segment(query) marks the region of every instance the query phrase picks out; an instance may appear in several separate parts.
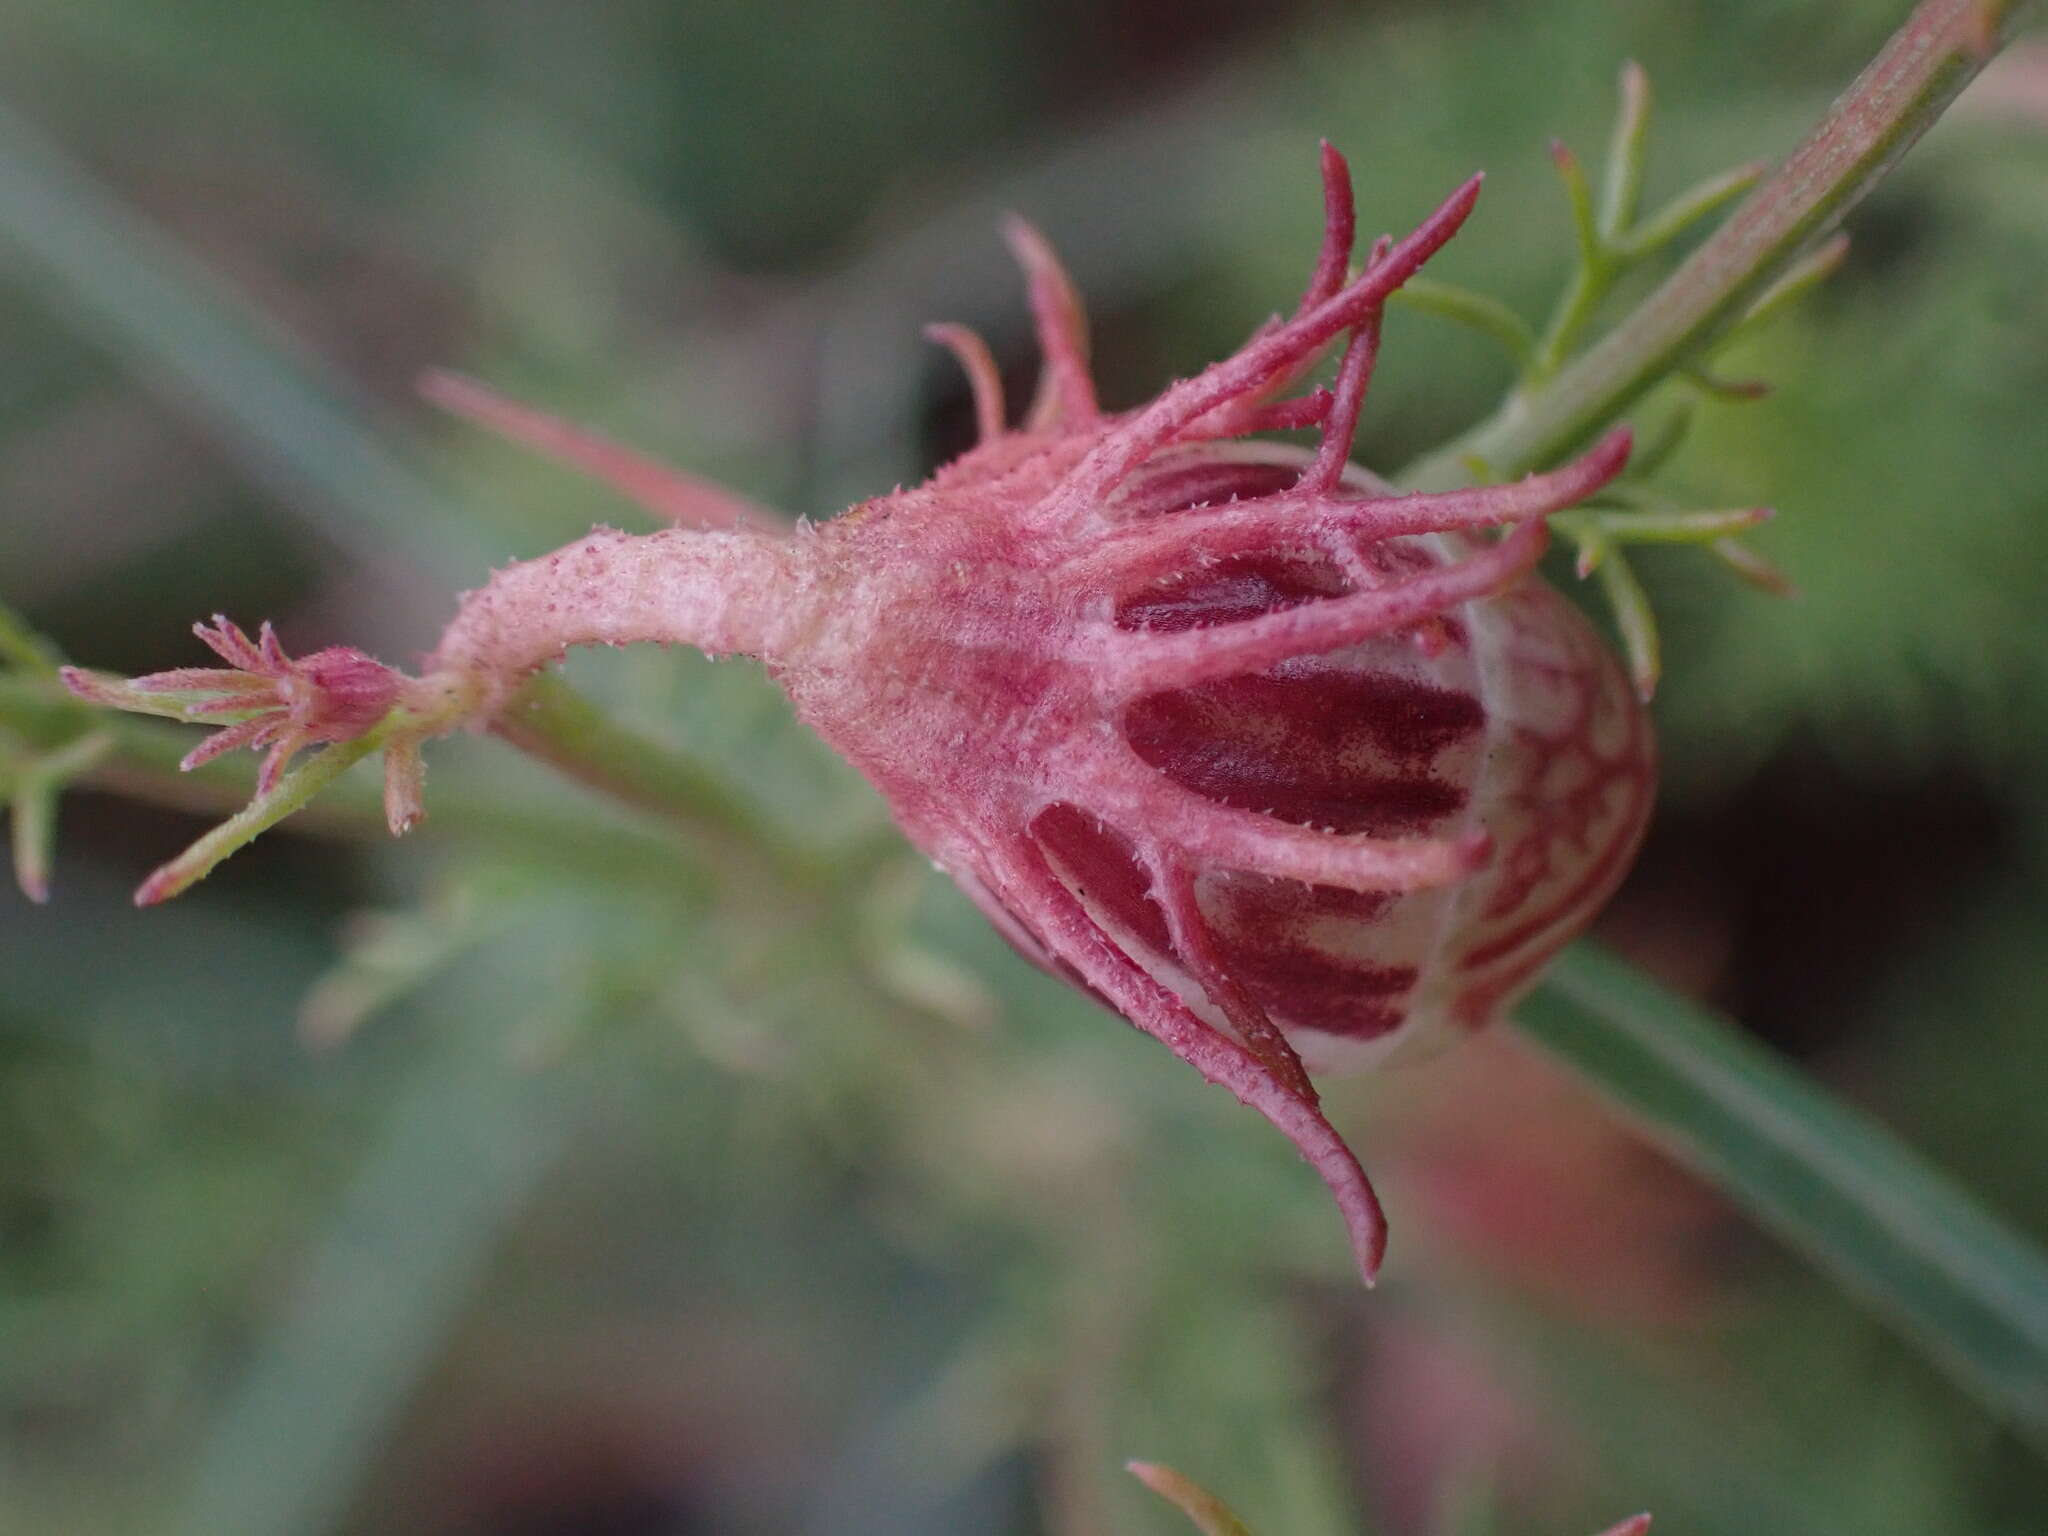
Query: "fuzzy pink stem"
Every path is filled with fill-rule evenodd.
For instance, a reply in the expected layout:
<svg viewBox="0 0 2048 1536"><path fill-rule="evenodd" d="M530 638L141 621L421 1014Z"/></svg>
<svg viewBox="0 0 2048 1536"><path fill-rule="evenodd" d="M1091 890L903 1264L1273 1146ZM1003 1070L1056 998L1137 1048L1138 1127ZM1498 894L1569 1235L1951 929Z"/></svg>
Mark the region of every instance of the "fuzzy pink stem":
<svg viewBox="0 0 2048 1536"><path fill-rule="evenodd" d="M1300 826L1253 811L1230 807L1188 790L1125 749L1084 750L1070 765L1068 781L1091 786L1089 809L1111 826L1143 828L1147 837L1176 850L1192 864L1357 891L1404 891L1450 885L1471 875L1486 859L1490 844L1483 833L1460 839L1387 839Z"/></svg>
<svg viewBox="0 0 2048 1536"><path fill-rule="evenodd" d="M1296 656L1319 655L1435 617L1452 606L1495 594L1535 565L1547 542L1547 524L1535 518L1478 555L1383 589L1318 600L1255 618L1174 633L1132 633L1104 624L1089 635L1089 646L1100 658L1099 688L1108 699L1127 699L1258 671Z"/></svg>
<svg viewBox="0 0 2048 1536"><path fill-rule="evenodd" d="M1232 356L1164 392L1155 402L1128 418L1082 461L1065 483L1033 512L1034 521L1076 521L1100 506L1114 487L1139 463L1197 419L1224 402L1258 392L1275 375L1305 357L1379 306L1456 233L1475 204L1482 178L1475 175L1376 265L1336 295L1253 341Z"/></svg>
<svg viewBox="0 0 2048 1536"><path fill-rule="evenodd" d="M986 443L1002 435L1006 426L1006 410L1003 386L998 368L985 340L971 328L953 323L934 323L924 327L924 335L930 340L947 348L960 364L968 379L975 409L979 442Z"/></svg>
<svg viewBox="0 0 2048 1536"><path fill-rule="evenodd" d="M429 663L429 671L475 702L463 712L472 724L488 720L525 676L575 645L653 642L688 644L714 656L736 652L773 657L789 632L789 607L796 595L798 547L794 541L751 532L709 532L673 529L638 537L602 528L560 551L498 571L484 587L467 595Z"/></svg>
<svg viewBox="0 0 2048 1536"><path fill-rule="evenodd" d="M1361 1275L1369 1287L1375 1280L1387 1242L1385 1217L1360 1163L1314 1102L1291 1090L1248 1050L1207 1025L1125 955L1052 871L1041 852L1028 842L1018 846L1002 873L1005 896L1018 912L1045 932L1053 947L1127 1020L1165 1045L1211 1083L1224 1088L1265 1117L1290 1140L1327 1183L1346 1222Z"/></svg>
<svg viewBox="0 0 2048 1536"><path fill-rule="evenodd" d="M424 398L511 441L533 449L595 478L667 522L690 528L713 529L756 528L772 531L787 526L776 514L714 484L690 476L644 456L601 435L512 400L469 378L439 370L423 375L417 387Z"/></svg>
<svg viewBox="0 0 2048 1536"><path fill-rule="evenodd" d="M1088 364L1089 342L1084 305L1074 284L1051 245L1031 223L1014 214L1004 222L1004 236L1027 279L1028 294L1041 349L1043 374L1024 427L1030 431L1086 424L1098 416L1098 406Z"/></svg>

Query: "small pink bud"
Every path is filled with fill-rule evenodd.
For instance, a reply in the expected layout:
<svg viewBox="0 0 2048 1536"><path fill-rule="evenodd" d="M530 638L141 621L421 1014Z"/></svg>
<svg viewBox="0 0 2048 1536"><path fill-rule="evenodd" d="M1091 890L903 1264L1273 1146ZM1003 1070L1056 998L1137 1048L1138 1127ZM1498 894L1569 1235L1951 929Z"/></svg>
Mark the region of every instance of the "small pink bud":
<svg viewBox="0 0 2048 1536"><path fill-rule="evenodd" d="M403 680L400 675L360 650L348 647L331 647L303 657L294 667L299 687L306 691L308 702L304 724L313 741L352 740L384 717L396 701Z"/></svg>
<svg viewBox="0 0 2048 1536"><path fill-rule="evenodd" d="M331 647L295 661L286 654L269 623L263 623L255 640L218 614L211 625L195 625L195 634L230 665L226 668L182 668L138 677L124 684L73 667L62 670L64 684L82 699L128 709L147 708L192 720L225 722L180 764L187 771L238 747L269 750L259 775L259 794L273 790L293 755L309 745L355 740L377 724L397 702L406 679L353 647Z"/></svg>

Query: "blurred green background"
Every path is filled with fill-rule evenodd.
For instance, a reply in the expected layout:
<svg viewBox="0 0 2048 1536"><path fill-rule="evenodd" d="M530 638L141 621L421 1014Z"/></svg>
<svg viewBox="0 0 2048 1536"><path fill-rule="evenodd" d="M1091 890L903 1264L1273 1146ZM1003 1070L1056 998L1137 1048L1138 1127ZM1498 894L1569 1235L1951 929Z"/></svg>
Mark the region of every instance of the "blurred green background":
<svg viewBox="0 0 2048 1536"><path fill-rule="evenodd" d="M127 888L206 824L150 778L66 800L53 904L0 899L0 1532L1146 1534L1185 1527L1116 1469L1127 1456L1169 1462L1225 1494L1261 1536L1580 1533L1646 1505L1667 1533L2025 1536L2048 1528L2048 1469L1915 1355L1506 1033L1435 1064L1331 1090L1397 1223L1381 1291L1360 1294L1325 1194L1281 1140L1147 1043L1009 956L962 900L895 847L867 789L798 731L753 671L665 653L578 658L570 674L637 724L698 756L829 879L816 902L763 897L727 850L611 807L487 742L435 754L429 829L393 848L348 808L254 847L180 903L137 914ZM0 592L80 662L132 671L198 662L194 617L274 618L294 650L348 640L409 663L485 569L634 513L598 490L415 404L419 370L450 365L811 517L923 474L969 442L965 385L917 327L940 317L983 327L1020 392L1032 348L995 221L1017 207L1049 231L1091 299L1105 400L1126 406L1220 353L1299 291L1318 231L1316 137L1351 154L1367 228L1405 228L1475 166L1491 172L1478 215L1433 271L1540 315L1565 274L1570 235L1544 143L1600 144L1620 61L1641 59L1660 92L1650 197L1791 144L1905 12L1903 0L1274 4L1149 0L587 0L7 0L0 24ZM1765 403L1710 406L1664 479L1698 506L1774 502L1782 514L1756 541L1802 588L1774 602L1685 555L1643 564L1668 632L1661 818L1604 932L1643 966L1722 1006L1898 1129L2024 1229L2048 1238L2048 773L2048 284L2048 53L2021 45L1864 206L1845 271L1726 361L1779 386ZM1392 316L1360 457L1391 469L1482 415L1510 379L1482 341L1408 312Z"/></svg>

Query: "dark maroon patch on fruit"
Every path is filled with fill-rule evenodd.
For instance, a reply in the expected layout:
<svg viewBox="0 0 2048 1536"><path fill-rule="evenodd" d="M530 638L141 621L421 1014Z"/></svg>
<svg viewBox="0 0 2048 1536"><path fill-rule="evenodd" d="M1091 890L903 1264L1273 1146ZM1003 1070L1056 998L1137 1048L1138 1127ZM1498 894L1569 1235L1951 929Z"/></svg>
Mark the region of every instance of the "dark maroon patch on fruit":
<svg viewBox="0 0 2048 1536"><path fill-rule="evenodd" d="M1301 476L1301 466L1251 464L1240 462L1199 461L1141 474L1143 479L1125 494L1125 502L1140 520L1167 515L1183 510L1283 492L1292 488Z"/></svg>
<svg viewBox="0 0 2048 1536"><path fill-rule="evenodd" d="M1305 945L1271 946L1232 944L1227 957L1233 973L1263 1007L1284 1018L1312 1021L1313 1027L1329 1034L1354 1038L1369 1038L1399 1026L1404 1012L1392 1002L1415 986L1418 972L1414 966L1380 966L1333 956Z"/></svg>
<svg viewBox="0 0 2048 1536"><path fill-rule="evenodd" d="M1341 595L1349 589L1343 576L1329 560L1307 555L1291 556L1269 552L1223 560L1212 567L1182 573L1119 599L1115 620L1124 629L1172 632L1244 620L1320 598Z"/></svg>
<svg viewBox="0 0 2048 1536"><path fill-rule="evenodd" d="M1140 699L1125 712L1125 735L1139 756L1181 785L1222 804L1340 833L1395 836L1422 833L1466 805L1466 789L1426 772L1431 758L1480 728L1483 713L1471 697L1384 674L1353 673L1329 665L1287 666L1272 671ZM1385 771L1389 757L1409 771Z"/></svg>
<svg viewBox="0 0 2048 1536"><path fill-rule="evenodd" d="M1060 803L1041 811L1031 822L1031 832L1078 894L1114 917L1118 923L1145 945L1162 955L1174 954L1163 912L1150 895L1150 878L1122 835L1070 804Z"/></svg>

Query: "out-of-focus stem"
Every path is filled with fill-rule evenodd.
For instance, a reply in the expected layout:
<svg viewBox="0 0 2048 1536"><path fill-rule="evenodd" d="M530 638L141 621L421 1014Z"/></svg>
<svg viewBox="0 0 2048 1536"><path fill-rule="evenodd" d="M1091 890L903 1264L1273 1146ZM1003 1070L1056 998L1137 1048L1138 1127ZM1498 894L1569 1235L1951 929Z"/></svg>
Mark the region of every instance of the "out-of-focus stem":
<svg viewBox="0 0 2048 1536"><path fill-rule="evenodd" d="M754 805L699 763L617 723L586 698L548 674L531 678L492 723L493 732L528 754L571 777L618 800L681 825L717 850L762 866L793 885L812 885L823 875L822 867L768 822Z"/></svg>
<svg viewBox="0 0 2048 1536"><path fill-rule="evenodd" d="M1400 479L1409 488L1439 489L1471 482L1475 462L1494 478L1511 478L1561 458L1617 418L1651 387L1701 355L1887 171L1992 56L2019 8L2012 0L1923 0L1884 49L1772 176L1655 291L1599 343L1535 388L1514 392L1493 417L1408 469Z"/></svg>

